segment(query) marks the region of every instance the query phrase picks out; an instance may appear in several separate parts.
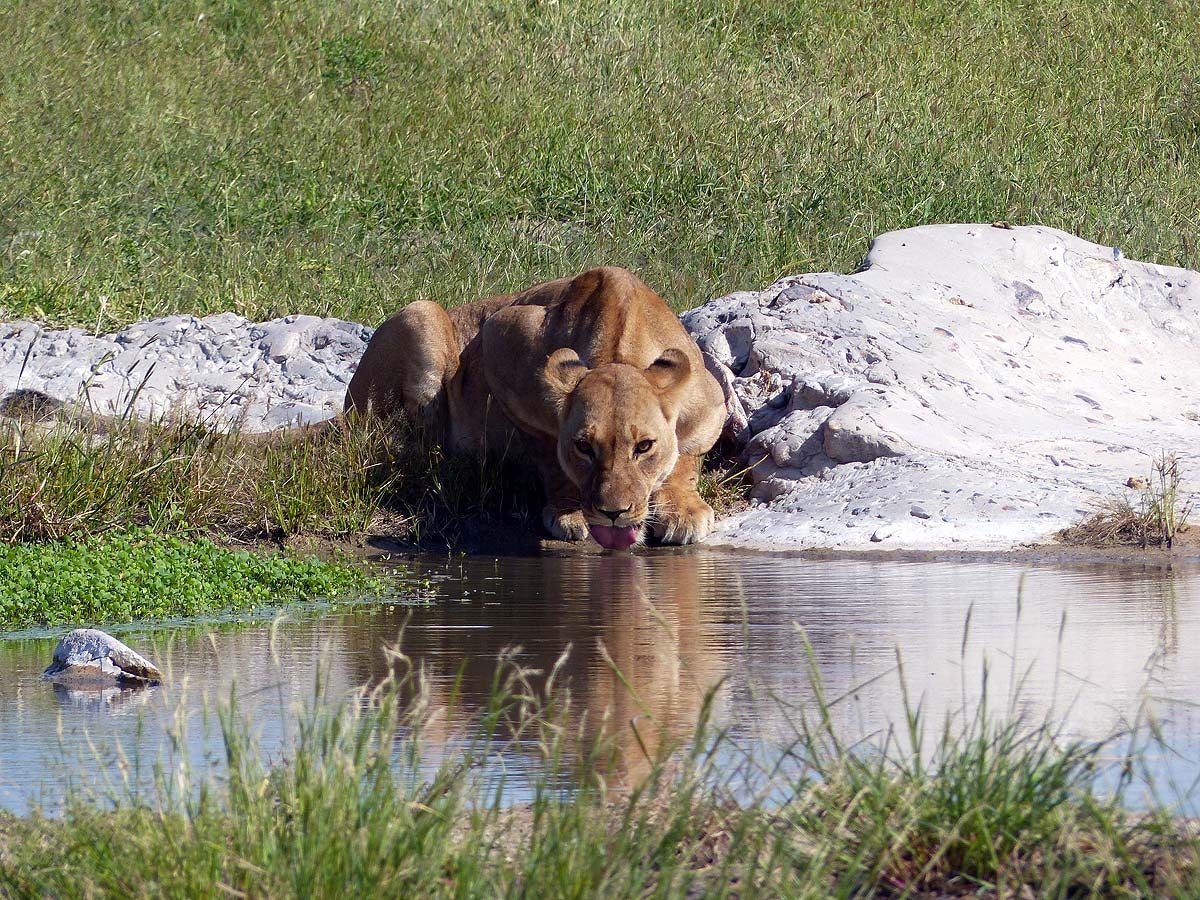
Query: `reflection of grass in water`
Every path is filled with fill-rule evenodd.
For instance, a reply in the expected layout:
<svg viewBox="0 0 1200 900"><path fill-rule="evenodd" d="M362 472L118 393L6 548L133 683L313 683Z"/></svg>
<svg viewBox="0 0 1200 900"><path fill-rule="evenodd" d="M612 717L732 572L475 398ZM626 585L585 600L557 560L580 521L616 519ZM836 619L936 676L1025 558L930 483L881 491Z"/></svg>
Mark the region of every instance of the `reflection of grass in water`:
<svg viewBox="0 0 1200 900"><path fill-rule="evenodd" d="M610 747L601 741L580 759L565 692L535 681L508 660L479 719L480 735L462 757L428 771L420 762L434 714L418 677L405 676L301 720L294 749L272 765L256 748L235 708L222 715L227 774L200 777L183 765L160 773L154 802L118 796L108 804L75 799L60 818L0 818L0 884L17 896L526 897L752 897L909 896L977 892L985 896L1177 896L1197 889L1198 842L1162 810L1131 816L1093 788L1101 744L1065 741L1052 729L994 723L983 708L960 732L944 731L931 758L854 752L834 736L828 703L819 702L797 732L793 756L805 760L804 771L778 777L768 792L731 800L739 786L728 771L727 738L702 723L693 751L658 760L646 779L628 791L610 788L602 774ZM485 759L516 746L539 755L548 768L525 807L505 809L496 785L479 775ZM565 797L554 775L568 770L580 787ZM910 710L909 728L920 729L920 715Z"/></svg>

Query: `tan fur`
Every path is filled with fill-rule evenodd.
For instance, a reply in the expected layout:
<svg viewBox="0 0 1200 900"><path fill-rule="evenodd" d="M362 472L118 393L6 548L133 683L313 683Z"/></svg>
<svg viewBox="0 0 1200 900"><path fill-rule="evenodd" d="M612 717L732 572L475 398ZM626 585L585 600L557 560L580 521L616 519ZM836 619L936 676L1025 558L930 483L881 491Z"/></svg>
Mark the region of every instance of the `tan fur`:
<svg viewBox="0 0 1200 900"><path fill-rule="evenodd" d="M373 337L346 394L346 412L371 408L385 417L403 410L435 428L447 444L458 451L479 454L519 447L539 464L546 486L545 526L558 539L577 540L588 536L587 523L649 529L661 542L680 544L703 540L713 525L713 512L695 490L701 457L715 443L725 419L724 393L704 365L699 350L666 304L631 272L617 268L599 268L575 277L544 283L519 294L486 299L447 310L428 302L413 303L383 324Z"/></svg>

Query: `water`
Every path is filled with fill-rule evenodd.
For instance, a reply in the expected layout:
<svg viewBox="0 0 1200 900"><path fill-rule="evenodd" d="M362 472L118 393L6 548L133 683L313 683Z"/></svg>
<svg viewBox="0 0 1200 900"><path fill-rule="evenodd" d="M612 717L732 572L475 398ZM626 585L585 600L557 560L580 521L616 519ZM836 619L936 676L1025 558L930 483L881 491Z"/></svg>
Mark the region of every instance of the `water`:
<svg viewBox="0 0 1200 900"><path fill-rule="evenodd" d="M222 752L214 710L234 692L265 752L279 756L301 707L311 703L320 659L326 659L326 695L339 696L388 672L384 648L403 634L403 650L427 673L435 706L459 691L455 712L430 731L430 738L451 748L491 690L497 654L519 644L521 664L548 672L570 646L562 671L578 704L609 711L615 722L636 722L638 738L651 747L692 731L707 690L716 685L713 718L742 747L767 756L793 734L795 717L815 712L815 667L839 733L849 741L877 742L902 721L905 703L919 703L931 729L977 704L986 671L990 707L1038 721L1049 715L1069 736L1099 739L1152 714L1171 752L1154 749L1148 757L1159 795L1194 814L1191 785L1200 774L1200 722L1194 702L1200 682L1200 571L991 561L978 563L781 557L696 550L624 555L453 558L424 556L408 561L404 580L428 605L295 609L288 620L121 631L120 636L169 672L161 687L135 692L71 693L39 680L53 652L54 636L0 640L0 806L21 812L38 803L53 808L68 789L122 793L125 784L147 784L155 759L185 758L195 770L218 765ZM501 760L517 800L536 759L517 746ZM632 731L621 732L626 770L636 773L640 758Z"/></svg>

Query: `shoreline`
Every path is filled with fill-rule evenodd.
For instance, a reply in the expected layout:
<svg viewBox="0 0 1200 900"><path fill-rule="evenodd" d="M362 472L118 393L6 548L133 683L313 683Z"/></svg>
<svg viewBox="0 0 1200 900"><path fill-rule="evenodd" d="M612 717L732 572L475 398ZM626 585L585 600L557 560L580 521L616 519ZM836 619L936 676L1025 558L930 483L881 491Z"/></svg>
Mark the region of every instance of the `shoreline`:
<svg viewBox="0 0 1200 900"><path fill-rule="evenodd" d="M1131 568L1200 570L1200 530L1192 528L1177 539L1172 549L1123 545L1091 546L1060 543L1036 543L1005 549L938 549L874 548L860 549L838 548L775 549L702 543L680 547L640 546L632 554L640 556L702 553L812 559L821 561L848 560L975 563L1006 562L1054 565L1105 565ZM343 553L368 562L385 562L390 559L426 554L462 554L470 556L593 555L622 555L616 551L607 551L586 541L576 544L541 537L532 533L515 535L510 532L491 534L450 545L422 545L379 534L366 535L356 539L336 539L298 535L280 543L264 542L264 545L306 550L322 556Z"/></svg>

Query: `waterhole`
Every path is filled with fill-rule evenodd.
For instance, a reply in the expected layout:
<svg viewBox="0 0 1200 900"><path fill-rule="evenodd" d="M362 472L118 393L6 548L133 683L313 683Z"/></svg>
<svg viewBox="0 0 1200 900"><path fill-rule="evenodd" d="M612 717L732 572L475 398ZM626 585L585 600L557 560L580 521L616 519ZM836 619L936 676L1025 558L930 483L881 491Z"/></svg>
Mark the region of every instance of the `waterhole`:
<svg viewBox="0 0 1200 900"><path fill-rule="evenodd" d="M603 713L622 728L615 734L624 775L635 774L646 753L691 734L711 691L711 725L752 756L766 760L793 742L800 719L816 717L823 697L831 727L851 746L905 745L905 716L918 709L931 740L948 718L962 722L985 695L992 714L1054 723L1066 738L1102 739L1138 723L1151 723L1158 739L1144 754L1157 796L1190 808L1192 783L1200 774L1200 724L1195 703L1200 685L1200 574L1193 570L1011 561L957 562L838 559L666 550L646 553L512 557L415 557L402 561L401 593L415 603L292 608L284 619L118 630L120 637L158 662L169 675L157 689L71 693L39 679L58 634L0 639L0 806L18 812L39 805L52 810L72 791L120 795L152 784L155 762L220 770L222 748L216 710L233 696L266 756L282 757L300 710L312 704L319 670L326 701L384 677L390 664L383 648L396 643L427 680L429 705L449 710L426 731L427 751L455 753L493 690L498 655L519 646L513 661L532 670L557 671L577 711L587 709L593 728ZM495 760L515 801L538 767L538 755L508 743Z"/></svg>

